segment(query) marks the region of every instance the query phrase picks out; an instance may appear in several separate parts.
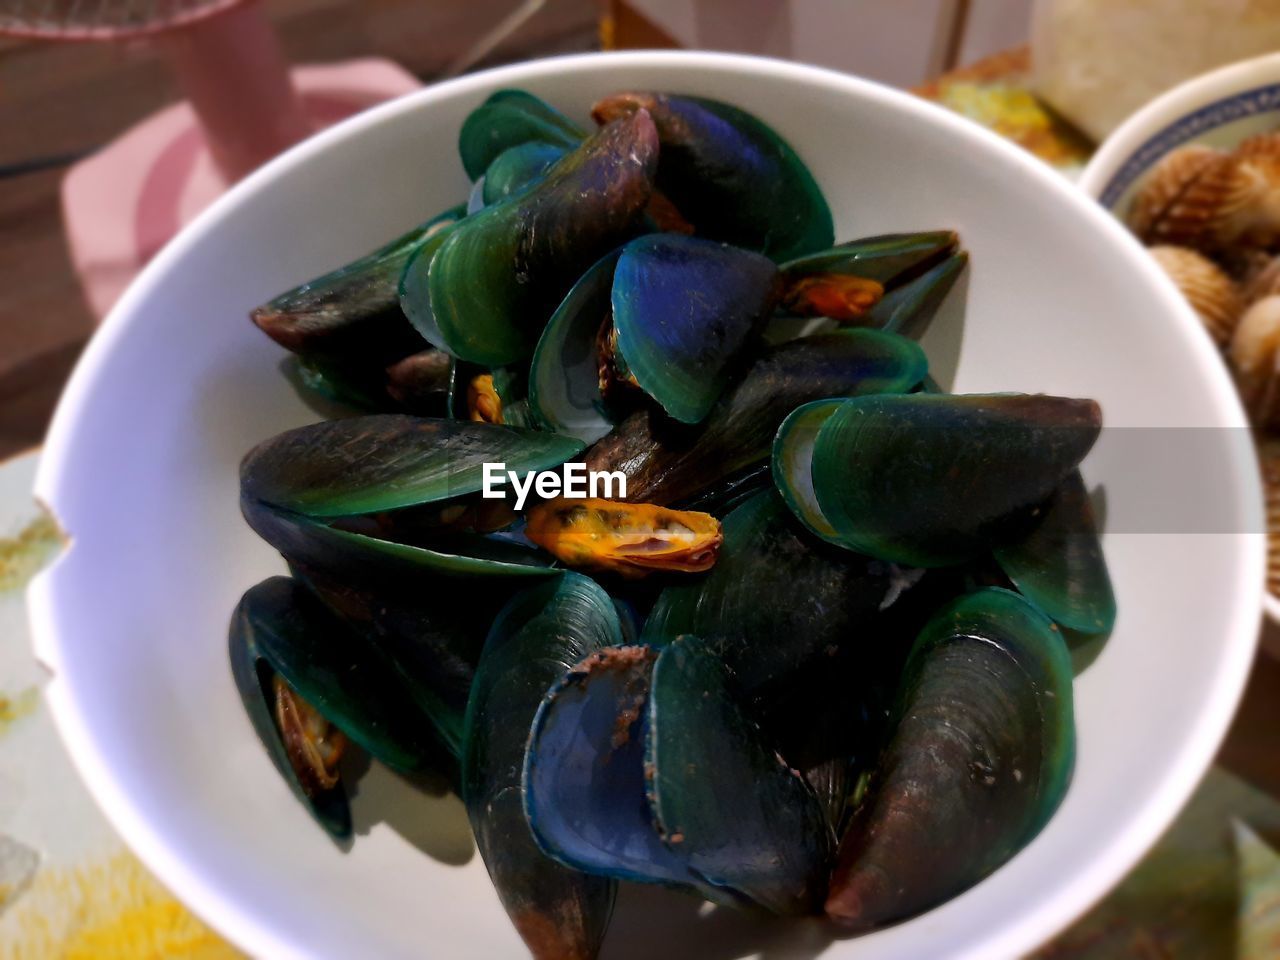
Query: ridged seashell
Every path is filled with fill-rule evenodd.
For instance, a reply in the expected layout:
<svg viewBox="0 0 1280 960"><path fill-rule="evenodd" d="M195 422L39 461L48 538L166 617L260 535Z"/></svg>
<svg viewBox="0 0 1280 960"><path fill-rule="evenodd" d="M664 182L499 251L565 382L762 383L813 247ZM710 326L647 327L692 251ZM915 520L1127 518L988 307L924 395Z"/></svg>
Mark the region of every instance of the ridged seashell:
<svg viewBox="0 0 1280 960"><path fill-rule="evenodd" d="M1232 337L1228 354L1242 400L1259 428L1280 428L1280 303L1280 296L1269 296L1257 301L1243 313Z"/></svg>
<svg viewBox="0 0 1280 960"><path fill-rule="evenodd" d="M1239 143L1233 152L1237 157L1246 158L1264 157L1280 160L1280 131L1268 131L1247 138Z"/></svg>
<svg viewBox="0 0 1280 960"><path fill-rule="evenodd" d="M1239 244L1272 248L1280 241L1280 155L1257 155L1238 159L1238 176L1242 182L1247 178L1252 185L1248 188L1251 198L1249 202L1240 206L1235 212L1224 216L1217 228L1217 241L1220 245Z"/></svg>
<svg viewBox="0 0 1280 960"><path fill-rule="evenodd" d="M1147 176L1131 202L1126 221L1138 238L1147 240L1157 222L1161 220L1191 182L1208 167L1223 156L1222 152L1210 147L1194 144L1173 150L1162 158Z"/></svg>
<svg viewBox="0 0 1280 960"><path fill-rule="evenodd" d="M1152 247L1150 253L1175 283L1199 316L1218 346L1225 346L1231 338L1244 306L1240 293L1231 278L1215 263L1196 251L1183 247L1165 245Z"/></svg>
<svg viewBox="0 0 1280 960"><path fill-rule="evenodd" d="M1264 491L1268 543L1267 588L1274 595L1280 598L1280 441L1274 439L1262 442L1258 448Z"/></svg>
<svg viewBox="0 0 1280 960"><path fill-rule="evenodd" d="M1232 242L1254 226L1268 189L1268 179L1258 167L1233 155L1205 148L1188 147L1171 153L1152 172L1131 208L1130 225L1142 240L1150 244L1172 244L1213 251Z"/></svg>

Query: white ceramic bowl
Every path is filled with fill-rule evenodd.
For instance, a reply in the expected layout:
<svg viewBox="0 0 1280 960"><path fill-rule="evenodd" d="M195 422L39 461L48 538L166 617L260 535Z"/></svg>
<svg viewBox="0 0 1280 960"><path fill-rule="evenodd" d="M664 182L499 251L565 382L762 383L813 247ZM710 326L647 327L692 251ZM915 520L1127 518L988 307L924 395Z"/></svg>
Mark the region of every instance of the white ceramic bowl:
<svg viewBox="0 0 1280 960"><path fill-rule="evenodd" d="M30 590L37 653L54 672L48 699L77 765L113 823L158 876L216 928L259 957L499 958L523 956L451 798L422 799L376 768L359 786L356 845L345 855L326 839L275 774L244 715L227 667L225 629L240 592L284 565L238 518L237 461L255 441L312 418L277 371L282 354L245 320L246 310L280 290L367 250L466 194L454 146L461 119L494 88L524 86L580 118L594 97L624 87L664 88L728 99L759 114L796 145L830 198L841 237L944 226L958 228L973 256L966 308L938 319L925 341L940 378L962 391L1042 391L1099 398L1111 427L1239 427L1245 422L1229 381L1190 311L1123 228L1054 173L976 126L907 95L833 72L760 59L693 53L644 53L555 59L495 70L426 89L315 136L237 186L155 259L114 310L73 376L46 445L37 488L74 538L69 553ZM1257 529L1259 494L1251 452L1236 447L1216 464L1106 457L1106 438L1085 467L1090 483L1105 485L1109 531L1104 541L1121 607L1114 636L1076 682L1079 761L1063 807L1027 849L981 884L924 916L856 940L830 942L820 922L765 923L653 889L625 889L604 958L790 956L885 958L1014 956L1058 931L1122 876L1169 823L1205 769L1233 712L1253 650L1263 564L1260 535L1118 533L1154 494L1178 504L1211 487L1239 530Z"/></svg>
<svg viewBox="0 0 1280 960"><path fill-rule="evenodd" d="M1280 53L1252 58L1200 75L1174 87L1133 114L1106 138L1083 172L1078 185L1118 217L1123 217L1146 173L1168 152L1191 143L1229 149L1253 134L1280 129ZM1263 607L1272 623L1280 628L1280 599L1264 590ZM1263 640L1274 654L1280 657L1280 634L1275 629Z"/></svg>

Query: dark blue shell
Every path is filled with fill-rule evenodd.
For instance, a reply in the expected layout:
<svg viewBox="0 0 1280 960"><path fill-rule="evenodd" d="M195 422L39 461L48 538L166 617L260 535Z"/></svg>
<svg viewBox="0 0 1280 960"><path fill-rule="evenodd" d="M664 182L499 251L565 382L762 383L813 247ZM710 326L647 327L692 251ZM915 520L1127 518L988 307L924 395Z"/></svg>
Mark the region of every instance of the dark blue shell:
<svg viewBox="0 0 1280 960"><path fill-rule="evenodd" d="M612 303L618 358L639 385L672 417L686 424L703 420L732 377L743 351L752 346L773 305L777 270L770 259L740 248L675 234L656 234L634 240L623 249L614 274Z"/></svg>

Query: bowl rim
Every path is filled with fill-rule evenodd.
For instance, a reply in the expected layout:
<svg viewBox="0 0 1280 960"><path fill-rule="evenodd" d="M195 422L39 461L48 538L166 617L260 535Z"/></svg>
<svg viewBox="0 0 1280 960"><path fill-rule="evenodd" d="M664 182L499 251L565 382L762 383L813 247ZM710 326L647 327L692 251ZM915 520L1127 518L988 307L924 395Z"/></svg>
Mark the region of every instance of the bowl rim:
<svg viewBox="0 0 1280 960"><path fill-rule="evenodd" d="M1280 52L1273 52L1235 62L1192 77L1169 89L1131 114L1105 138L1082 172L1078 182L1079 187L1108 211L1127 187L1170 150L1195 139L1195 134L1189 131L1185 137L1176 136L1179 127L1196 114L1226 101L1267 91L1275 91L1276 112L1280 112ZM1271 622L1280 625L1280 598L1264 588L1261 598L1262 609ZM1138 162L1136 170L1126 174L1125 167L1148 151L1154 151L1147 162Z"/></svg>
<svg viewBox="0 0 1280 960"><path fill-rule="evenodd" d="M1077 186L1108 209L1107 195L1122 191L1170 149L1194 138L1195 132L1189 132L1177 142L1162 142L1176 137L1180 125L1193 118L1193 114L1226 99L1274 88L1277 95L1276 106L1280 111L1280 51L1231 63L1185 80L1161 94L1131 114L1104 139L1081 173ZM1143 163L1137 159L1148 151L1152 152L1151 161ZM1125 175L1125 167L1132 162L1138 163L1137 169Z"/></svg>
<svg viewBox="0 0 1280 960"><path fill-rule="evenodd" d="M418 111L445 97L517 84L546 75L594 69L602 62L623 67L692 69L762 75L782 83L801 81L836 89L865 102L878 102L921 123L942 127L956 142L999 154L1043 188L1075 207L1121 250L1126 249L1135 271L1145 275L1191 349L1202 374L1208 404L1228 426L1245 426L1244 412L1200 322L1138 243L1116 220L1048 166L992 132L933 103L876 82L819 67L756 56L695 51L638 51L566 55L499 67L428 86L365 111L316 134L277 157L227 191L163 248L135 279L92 338L61 397L47 437L36 481L35 496L55 509L72 454L73 426L134 314L174 264L220 224L225 215L309 157L396 115ZM1256 646L1265 540L1261 534L1241 534L1235 548L1246 575L1236 586L1220 665L1193 735L1177 746L1144 807L1095 862L984 939L949 955L967 960L1021 955L1053 937L1111 889L1156 841L1190 797L1216 751L1240 700ZM61 677L70 647L60 634L52 584L59 565L57 561L34 579L27 590L34 654L53 674L44 692L55 724L82 779L110 822L143 863L201 919L250 955L277 958L309 957L287 934L243 907L244 898L212 881L146 818L131 789L96 746L91 723Z"/></svg>

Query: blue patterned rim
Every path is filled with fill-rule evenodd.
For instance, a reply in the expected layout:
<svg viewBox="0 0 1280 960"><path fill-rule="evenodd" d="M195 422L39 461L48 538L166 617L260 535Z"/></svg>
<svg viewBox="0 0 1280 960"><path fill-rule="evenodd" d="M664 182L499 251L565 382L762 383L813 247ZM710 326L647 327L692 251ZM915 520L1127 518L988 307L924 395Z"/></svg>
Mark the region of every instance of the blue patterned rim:
<svg viewBox="0 0 1280 960"><path fill-rule="evenodd" d="M1113 208L1133 182L1165 154L1213 129L1238 120L1264 113L1280 111L1280 84L1271 84L1235 94L1225 99L1215 101L1181 118L1159 131L1134 152L1111 178L1101 196L1100 201L1108 209Z"/></svg>

